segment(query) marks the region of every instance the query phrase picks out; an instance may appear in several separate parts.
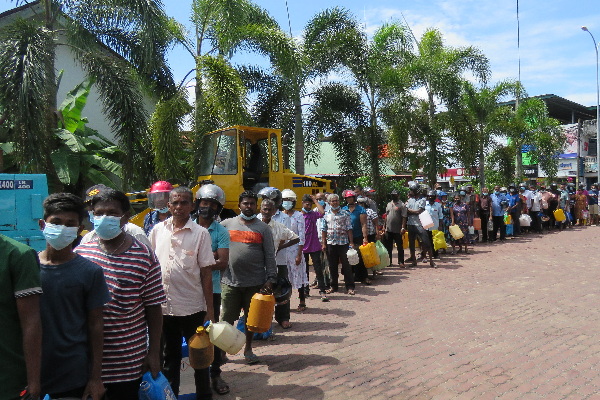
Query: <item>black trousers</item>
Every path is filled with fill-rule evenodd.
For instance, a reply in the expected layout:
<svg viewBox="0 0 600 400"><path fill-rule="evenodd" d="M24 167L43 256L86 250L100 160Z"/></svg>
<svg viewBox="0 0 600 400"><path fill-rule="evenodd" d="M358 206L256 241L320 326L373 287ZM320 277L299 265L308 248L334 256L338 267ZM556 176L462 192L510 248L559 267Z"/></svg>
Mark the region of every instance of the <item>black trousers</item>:
<svg viewBox="0 0 600 400"><path fill-rule="evenodd" d="M395 233L386 231L384 237L384 244L388 252L390 259L390 264L392 264L392 258L393 244L395 243L397 248L398 256L398 265L404 265L404 257L403 238L401 233Z"/></svg>
<svg viewBox="0 0 600 400"><path fill-rule="evenodd" d="M366 279L368 279L368 272L364 264L360 250L357 248L363 244L363 236L358 237L354 237L352 242L356 245L359 258L359 263L353 266L355 277L355 281L365 282Z"/></svg>
<svg viewBox="0 0 600 400"><path fill-rule="evenodd" d="M327 286L325 282L324 275L324 266L321 260L322 251L315 251L317 252L305 253L304 254L307 271L307 275L308 277L309 261L309 256L311 260L312 259L314 271L315 271L318 287L320 293L324 293Z"/></svg>
<svg viewBox="0 0 600 400"><path fill-rule="evenodd" d="M221 373L222 357L222 350L215 346L214 351L214 358L213 362L209 368L211 378L220 377ZM213 307L215 322L219 322L220 313L221 297L221 293L213 293Z"/></svg>
<svg viewBox="0 0 600 400"><path fill-rule="evenodd" d="M182 355L182 336L187 342L195 334L198 327L203 325L206 314L207 313L203 311L197 313L185 316L175 316L163 315L163 328L162 332L164 347L163 351L164 357L164 373L171 386L175 395L178 396L180 387L180 374ZM194 369L194 378L196 389L196 395L197 399L207 400L212 398L212 390L210 384L209 368L199 369Z"/></svg>
<svg viewBox="0 0 600 400"><path fill-rule="evenodd" d="M284 304L278 304L275 306L275 310L274 317L275 315L275 320L279 323L290 320L290 301L288 301ZM288 278L288 270L287 265L277 265L277 274L278 278Z"/></svg>
<svg viewBox="0 0 600 400"><path fill-rule="evenodd" d="M426 232L427 234L431 244L432 244L431 248L433 252L433 256L434 258L438 258L439 254L437 250L434 249L433 242L433 232L428 230ZM425 246L422 247L421 256L424 257L425 257L427 253L426 250Z"/></svg>
<svg viewBox="0 0 600 400"><path fill-rule="evenodd" d="M481 210L481 208L478 212L479 217L481 220L482 241L487 243L488 239L488 229L487 225L489 220L489 215L490 217L489 211Z"/></svg>
<svg viewBox="0 0 600 400"><path fill-rule="evenodd" d="M529 210L528 213L531 218L531 229L536 232L541 233L542 229L541 228L541 220L539 216L539 211L535 211Z"/></svg>
<svg viewBox="0 0 600 400"><path fill-rule="evenodd" d="M518 210L514 210L510 213L513 225L513 236L517 236L521 234L520 223L520 217L521 213L520 209Z"/></svg>
<svg viewBox="0 0 600 400"><path fill-rule="evenodd" d="M504 216L494 216L492 217L493 225L493 234L491 238L491 240L496 241L497 239L498 230L500 230L500 240L504 240L506 235L506 227L504 223Z"/></svg>
<svg viewBox="0 0 600 400"><path fill-rule="evenodd" d="M336 291L339 289L338 284L339 271L338 266L341 261L342 267L342 273L344 277L345 285L346 289L354 289L355 287L352 267L349 263L347 257L347 252L349 249L349 245L333 245L327 244L327 254L331 278L331 288Z"/></svg>
<svg viewBox="0 0 600 400"><path fill-rule="evenodd" d="M137 379L131 381L112 383L104 383L106 391L106 400L126 400L137 399L142 378L141 377ZM181 338L180 340L180 350L181 348Z"/></svg>

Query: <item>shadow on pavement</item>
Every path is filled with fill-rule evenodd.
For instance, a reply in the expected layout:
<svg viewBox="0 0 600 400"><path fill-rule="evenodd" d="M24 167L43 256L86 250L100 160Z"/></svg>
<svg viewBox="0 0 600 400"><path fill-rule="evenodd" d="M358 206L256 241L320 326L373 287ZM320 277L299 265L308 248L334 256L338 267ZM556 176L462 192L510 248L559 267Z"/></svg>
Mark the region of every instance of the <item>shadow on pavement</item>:
<svg viewBox="0 0 600 400"><path fill-rule="evenodd" d="M314 306L306 309L302 314L314 314L327 315L331 314L332 315L336 315L342 317L351 317L356 315L356 312L351 310L347 310L339 308L330 308L332 309L321 307Z"/></svg>
<svg viewBox="0 0 600 400"><path fill-rule="evenodd" d="M338 329L343 329L347 327L347 324L344 322L320 322L316 324L312 322L308 322L292 321L294 331L306 332L319 331L326 331Z"/></svg>
<svg viewBox="0 0 600 400"><path fill-rule="evenodd" d="M339 365L340 361L336 358L331 356L324 356L316 354L308 354L304 355L300 354L290 354L286 355L265 355L261 356L261 360L268 366L269 371L276 372L281 372L300 371L310 367L325 365Z"/></svg>
<svg viewBox="0 0 600 400"><path fill-rule="evenodd" d="M300 344L323 343L341 343L347 336L316 335L286 335L280 332L276 332L276 339L268 342L268 346L283 344Z"/></svg>
<svg viewBox="0 0 600 400"><path fill-rule="evenodd" d="M291 384L281 385L270 385L268 381L270 377L267 373L239 372L232 373L224 372L222 375L224 380L229 384L231 390L227 395L219 396L214 394L213 398L228 399L244 398L257 399L281 399L281 398L302 400L309 399L320 400L324 399L324 394L323 390L316 386Z"/></svg>

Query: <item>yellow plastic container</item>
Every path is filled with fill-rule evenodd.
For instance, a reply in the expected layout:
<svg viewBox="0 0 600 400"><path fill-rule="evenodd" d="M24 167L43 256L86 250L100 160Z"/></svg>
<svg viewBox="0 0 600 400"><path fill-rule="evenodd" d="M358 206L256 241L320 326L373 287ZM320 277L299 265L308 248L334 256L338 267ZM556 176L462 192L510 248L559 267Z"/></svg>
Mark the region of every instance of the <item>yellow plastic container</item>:
<svg viewBox="0 0 600 400"><path fill-rule="evenodd" d="M264 295L260 293L257 293L252 297L246 323L247 329L252 332L258 333L262 333L266 332L270 329L275 307L275 299L273 295Z"/></svg>
<svg viewBox="0 0 600 400"><path fill-rule="evenodd" d="M366 268L370 268L380 264L381 260L377 251L376 243L371 242L366 245L362 245L359 247L360 253L361 251L363 261Z"/></svg>
<svg viewBox="0 0 600 400"><path fill-rule="evenodd" d="M566 217L563 210L559 208L557 208L554 212L554 216L556 221L559 222L565 221Z"/></svg>
<svg viewBox="0 0 600 400"><path fill-rule="evenodd" d="M189 357L190 365L195 369L201 369L208 368L212 363L214 359L214 347L209 338L208 334L203 326L198 327L196 333L188 341Z"/></svg>
<svg viewBox="0 0 600 400"><path fill-rule="evenodd" d="M452 225L449 227L449 231L452 236L455 240L458 240L464 237L464 235L462 231L458 225Z"/></svg>

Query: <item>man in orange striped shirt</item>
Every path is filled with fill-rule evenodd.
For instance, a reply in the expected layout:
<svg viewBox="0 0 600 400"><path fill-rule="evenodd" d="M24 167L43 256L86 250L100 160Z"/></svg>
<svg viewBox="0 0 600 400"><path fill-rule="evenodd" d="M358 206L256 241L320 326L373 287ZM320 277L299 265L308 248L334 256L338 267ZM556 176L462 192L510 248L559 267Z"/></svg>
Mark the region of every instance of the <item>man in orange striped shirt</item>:
<svg viewBox="0 0 600 400"><path fill-rule="evenodd" d="M240 215L223 221L222 225L229 230L230 238L230 254L228 267L223 273L221 282L222 302L223 311L221 319L232 324L238 319L241 308L247 316L252 296L258 292L270 294L277 279L277 271L274 244L271 229L268 225L257 218L257 195L251 191L244 191L239 198ZM252 340L254 333L246 329L246 344L244 355L247 363L252 364L258 363L259 359L252 351Z"/></svg>

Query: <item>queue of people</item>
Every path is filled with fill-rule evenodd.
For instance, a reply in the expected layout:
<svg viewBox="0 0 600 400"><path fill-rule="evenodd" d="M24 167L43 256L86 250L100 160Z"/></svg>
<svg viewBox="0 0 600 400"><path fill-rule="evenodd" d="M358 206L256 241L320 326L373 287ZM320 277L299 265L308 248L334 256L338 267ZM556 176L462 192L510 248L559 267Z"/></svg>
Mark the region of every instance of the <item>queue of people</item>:
<svg viewBox="0 0 600 400"><path fill-rule="evenodd" d="M4 392L0 400L48 395L52 398L70 397L115 400L136 398L143 374L148 371L155 377L162 371L177 396L179 392L182 338L188 340L205 321L225 321L233 325L242 311L248 313L252 297L257 293L269 294L284 281L299 294L298 313L306 310L311 288L318 290L321 301L328 302L340 289L340 270L346 295L355 295L357 282L368 286L380 271L370 274L359 253L359 262L351 266L347 251L381 239L392 260L395 243L399 267L416 266L420 260L435 268L440 253L434 244L439 233L452 248L452 253L468 253L478 235L481 242L504 241L509 226L513 235L598 223L598 184L590 189L552 184L547 192L545 186L510 186L476 194L470 185L449 196L439 188L432 190L410 181L408 199L403 203L397 190L392 191L384 213L379 215L373 189L358 187L338 194L324 193L302 196L300 212L295 209L298 199L293 190L268 187L257 193L248 190L238 195L239 216L221 221L219 216L225 204L225 192L214 184L206 183L194 194L186 187L157 182L152 193L153 212L144 222L144 230L130 223L131 205L126 194L98 184L87 190L84 199L65 193L53 194L43 201L44 215L39 224L46 240L46 249L38 254L24 245L0 235L0 309L1 355L0 382ZM211 367L193 371L197 399L210 399L214 393L227 394L231 388L221 377L221 366L225 360L221 351L216 351ZM290 301L276 305L275 320L284 329L292 328ZM248 365L260 362L252 348L254 334L247 329L243 356ZM84 221L89 219L94 229L81 239ZM555 219L556 209L571 217L562 222ZM423 214L427 213L434 223L423 226ZM481 231L474 230L475 217L482 221ZM313 265L315 281L309 282L309 265ZM459 228L463 236L455 239L454 226ZM410 255L403 259L406 240Z"/></svg>

